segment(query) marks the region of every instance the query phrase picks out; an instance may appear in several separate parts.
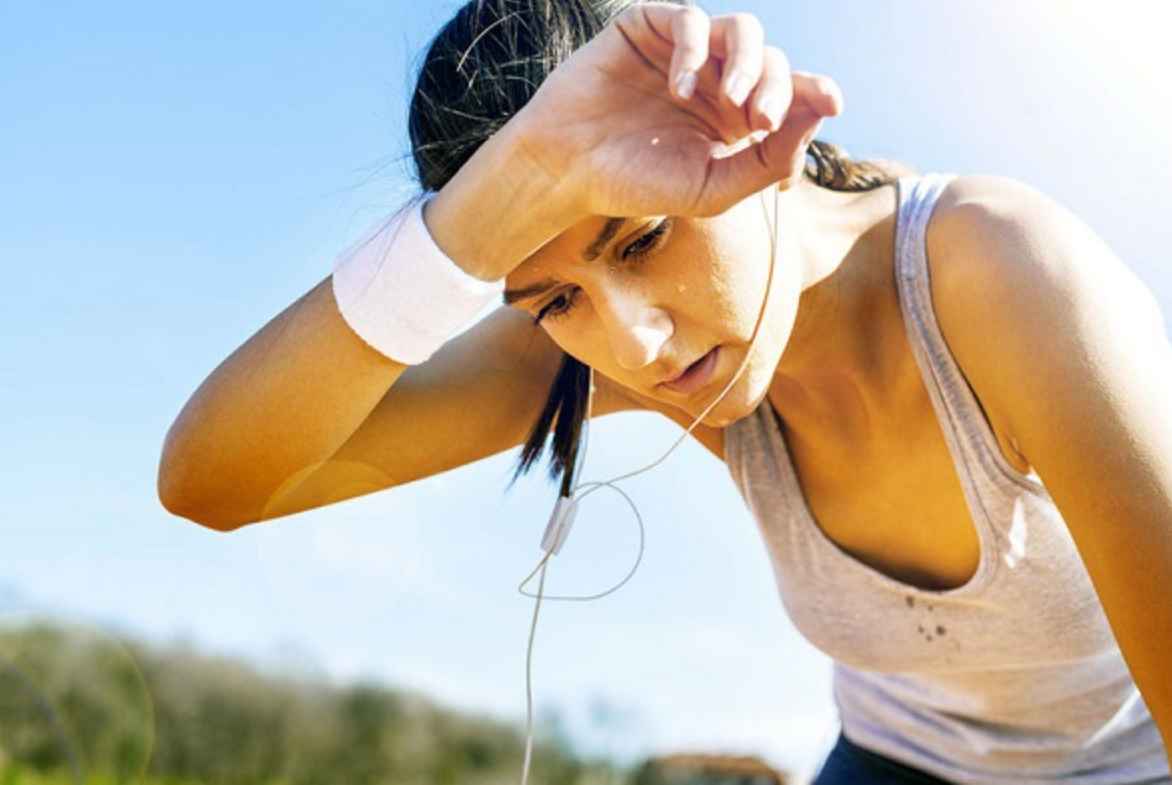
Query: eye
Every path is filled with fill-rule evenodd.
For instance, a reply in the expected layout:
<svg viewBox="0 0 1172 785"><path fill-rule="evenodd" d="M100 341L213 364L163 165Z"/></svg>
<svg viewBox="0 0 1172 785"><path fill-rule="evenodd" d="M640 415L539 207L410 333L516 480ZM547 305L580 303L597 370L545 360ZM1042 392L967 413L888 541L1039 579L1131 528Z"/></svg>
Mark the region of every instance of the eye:
<svg viewBox="0 0 1172 785"><path fill-rule="evenodd" d="M539 309L534 318L534 323L540 323L545 319L555 320L568 314L577 299L579 290L575 287L563 291Z"/></svg>
<svg viewBox="0 0 1172 785"><path fill-rule="evenodd" d="M668 235L672 225L672 219L665 217L652 228L623 249L621 257L625 260L640 260L661 246Z"/></svg>

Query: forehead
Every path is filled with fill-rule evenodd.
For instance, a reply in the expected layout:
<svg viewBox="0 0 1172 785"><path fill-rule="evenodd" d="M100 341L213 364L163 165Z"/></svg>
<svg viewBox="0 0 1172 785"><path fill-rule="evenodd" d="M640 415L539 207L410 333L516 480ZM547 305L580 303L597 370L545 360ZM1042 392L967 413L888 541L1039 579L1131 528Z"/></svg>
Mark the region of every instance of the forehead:
<svg viewBox="0 0 1172 785"><path fill-rule="evenodd" d="M567 265L580 265L595 262L605 254L610 244L621 237L638 219L596 216L583 220L560 233L523 261L508 277L510 285L525 281L532 277L549 275Z"/></svg>

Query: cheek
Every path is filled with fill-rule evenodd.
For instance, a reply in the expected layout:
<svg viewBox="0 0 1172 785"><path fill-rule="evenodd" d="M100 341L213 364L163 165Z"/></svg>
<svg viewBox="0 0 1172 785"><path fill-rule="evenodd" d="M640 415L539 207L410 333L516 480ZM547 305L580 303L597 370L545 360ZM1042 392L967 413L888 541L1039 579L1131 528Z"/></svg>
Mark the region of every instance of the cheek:
<svg viewBox="0 0 1172 785"><path fill-rule="evenodd" d="M541 326L546 333L561 350L579 361L596 369L603 370L609 365L606 359L605 343L600 343L587 315L583 312L586 308L582 307L572 317L561 319L547 319L542 321Z"/></svg>
<svg viewBox="0 0 1172 785"><path fill-rule="evenodd" d="M746 340L750 336L764 306L767 290L776 290L779 282L782 264L780 255L776 262L770 286L770 243L766 229L754 227L750 230L733 231L734 227L730 226L713 237L717 244L712 251L705 307L711 318L720 320L732 334Z"/></svg>

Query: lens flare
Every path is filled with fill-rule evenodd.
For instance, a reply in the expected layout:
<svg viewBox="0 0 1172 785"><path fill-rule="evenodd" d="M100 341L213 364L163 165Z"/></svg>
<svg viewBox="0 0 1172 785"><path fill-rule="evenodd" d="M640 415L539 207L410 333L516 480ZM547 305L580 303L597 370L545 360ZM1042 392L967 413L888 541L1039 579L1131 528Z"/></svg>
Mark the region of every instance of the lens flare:
<svg viewBox="0 0 1172 785"><path fill-rule="evenodd" d="M93 625L12 613L0 617L0 765L66 772L71 782L82 783L105 777L121 783L137 783L143 780L154 741L153 707L146 681L135 658L115 636Z"/></svg>

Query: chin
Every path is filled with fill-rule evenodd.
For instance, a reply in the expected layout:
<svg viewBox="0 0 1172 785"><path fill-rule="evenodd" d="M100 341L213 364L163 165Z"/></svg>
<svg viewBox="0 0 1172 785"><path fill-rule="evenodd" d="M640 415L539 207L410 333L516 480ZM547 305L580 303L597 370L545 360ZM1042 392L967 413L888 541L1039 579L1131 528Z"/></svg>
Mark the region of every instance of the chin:
<svg viewBox="0 0 1172 785"><path fill-rule="evenodd" d="M752 414L765 399L769 391L774 374L751 364L744 374L717 405L703 420L703 424L710 427L723 428ZM698 411L689 413L694 417L703 411L703 407Z"/></svg>

